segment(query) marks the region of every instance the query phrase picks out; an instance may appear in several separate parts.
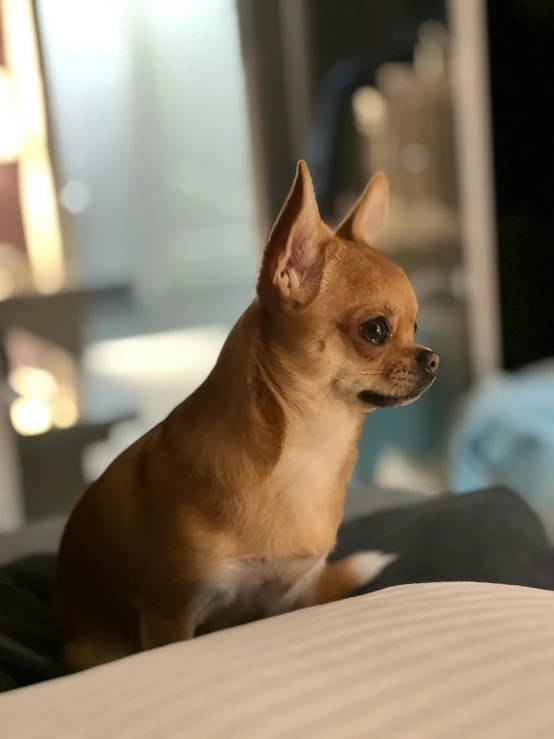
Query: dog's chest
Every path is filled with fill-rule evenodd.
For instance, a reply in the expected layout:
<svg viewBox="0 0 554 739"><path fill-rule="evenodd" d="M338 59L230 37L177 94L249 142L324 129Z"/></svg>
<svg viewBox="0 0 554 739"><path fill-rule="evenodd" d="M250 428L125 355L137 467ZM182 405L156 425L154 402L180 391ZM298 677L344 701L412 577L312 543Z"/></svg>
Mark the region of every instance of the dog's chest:
<svg viewBox="0 0 554 739"><path fill-rule="evenodd" d="M268 482L268 495L284 493L290 498L307 501L308 496L314 496L320 505L323 501L326 493L346 483L355 459L358 425L345 407L307 421L289 430L282 454Z"/></svg>
<svg viewBox="0 0 554 739"><path fill-rule="evenodd" d="M203 633L283 613L300 606L308 605L315 579L324 565L325 559L321 557L295 557L275 558L253 557L240 557L224 561L212 576L203 583L201 591L197 595L196 613L197 632Z"/></svg>

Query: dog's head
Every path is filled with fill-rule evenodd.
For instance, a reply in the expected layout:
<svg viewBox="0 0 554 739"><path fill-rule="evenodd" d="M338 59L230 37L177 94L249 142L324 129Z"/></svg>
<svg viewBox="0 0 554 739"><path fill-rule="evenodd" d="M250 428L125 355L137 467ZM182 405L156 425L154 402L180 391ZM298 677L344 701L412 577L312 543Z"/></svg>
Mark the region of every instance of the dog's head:
<svg viewBox="0 0 554 739"><path fill-rule="evenodd" d="M300 162L292 188L268 239L258 279L258 297L267 320L267 330L287 366L313 381L316 387L364 410L402 405L417 399L432 383L438 371L439 356L415 342L418 308L413 291L405 273L371 245L384 220L388 195L387 180L381 172L374 177L351 212L335 233L321 222L308 169L304 162Z"/></svg>

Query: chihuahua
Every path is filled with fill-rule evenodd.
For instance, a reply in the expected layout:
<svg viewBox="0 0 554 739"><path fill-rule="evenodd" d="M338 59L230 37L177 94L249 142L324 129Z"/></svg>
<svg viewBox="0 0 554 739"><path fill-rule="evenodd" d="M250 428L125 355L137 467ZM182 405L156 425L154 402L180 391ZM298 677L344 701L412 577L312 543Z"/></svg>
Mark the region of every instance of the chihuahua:
<svg viewBox="0 0 554 739"><path fill-rule="evenodd" d="M83 496L67 523L59 553L55 602L67 666L82 669L209 631L344 597L375 575L372 553L362 553L332 564L326 564L342 518L346 486L357 457L357 443L364 417L376 408L399 406L414 401L434 382L440 357L414 342L418 305L405 273L371 245L384 220L389 190L383 173L374 176L354 208L334 233L320 219L308 167L300 161L293 186L269 237L259 273L256 297L232 330L211 373L202 385L163 421L121 454Z"/></svg>

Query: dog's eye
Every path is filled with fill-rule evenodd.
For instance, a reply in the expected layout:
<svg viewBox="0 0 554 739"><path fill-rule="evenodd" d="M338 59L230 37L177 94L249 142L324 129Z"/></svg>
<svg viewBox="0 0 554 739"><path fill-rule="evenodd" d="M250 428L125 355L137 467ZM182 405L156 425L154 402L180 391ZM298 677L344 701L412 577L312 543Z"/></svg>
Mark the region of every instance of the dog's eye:
<svg viewBox="0 0 554 739"><path fill-rule="evenodd" d="M374 344L381 345L385 343L390 337L390 330L386 319L382 317L378 317L365 322L361 326L361 333L364 338Z"/></svg>

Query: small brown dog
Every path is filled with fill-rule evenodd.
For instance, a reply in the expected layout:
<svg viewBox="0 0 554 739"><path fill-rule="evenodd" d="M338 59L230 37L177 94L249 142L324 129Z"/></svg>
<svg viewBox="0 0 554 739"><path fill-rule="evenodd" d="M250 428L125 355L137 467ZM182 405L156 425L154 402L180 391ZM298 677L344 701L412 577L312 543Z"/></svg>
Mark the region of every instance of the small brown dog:
<svg viewBox="0 0 554 739"><path fill-rule="evenodd" d="M230 333L214 369L204 383L163 421L118 457L100 479L89 488L69 519L60 549L55 602L69 668L82 669L145 649L192 637L197 633L343 597L372 576L360 556L326 566L343 513L345 488L357 457L356 446L364 417L375 408L401 405L417 399L431 384L437 372L439 356L414 342L418 306L405 273L371 245L384 219L388 194L385 175L377 174L335 234L320 219L307 166L300 161L293 187L270 235L259 274L257 296Z"/></svg>

